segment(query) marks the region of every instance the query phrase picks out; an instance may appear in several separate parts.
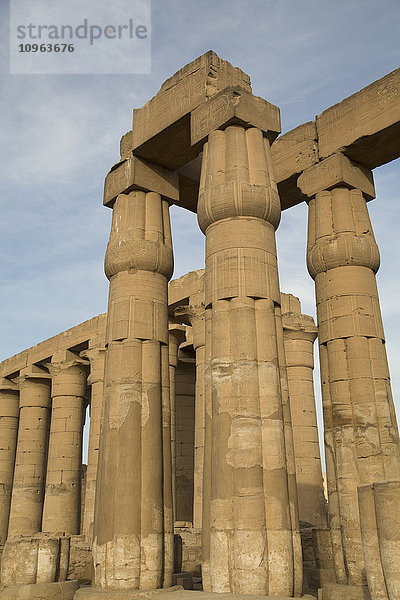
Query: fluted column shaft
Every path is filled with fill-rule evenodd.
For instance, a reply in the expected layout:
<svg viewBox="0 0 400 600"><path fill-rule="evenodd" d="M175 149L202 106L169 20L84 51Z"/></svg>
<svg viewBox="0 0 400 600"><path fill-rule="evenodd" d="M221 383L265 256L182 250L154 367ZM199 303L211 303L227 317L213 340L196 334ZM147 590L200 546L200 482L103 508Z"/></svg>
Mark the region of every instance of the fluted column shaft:
<svg viewBox="0 0 400 600"><path fill-rule="evenodd" d="M192 309L190 319L192 328L193 344L196 355L196 372L195 395L195 437L194 460L194 492L193 515L193 528L202 529L203 478L204 466L205 424L205 328L204 301L204 293L196 295L199 297L191 297L190 302Z"/></svg>
<svg viewBox="0 0 400 600"><path fill-rule="evenodd" d="M86 484L83 523L83 533L90 542L93 540L93 529L97 472L98 462L101 414L103 399L104 371L105 357L105 348L94 348L85 351L84 356L90 361L90 372L87 382L90 387L90 422L88 452L88 459L86 475Z"/></svg>
<svg viewBox="0 0 400 600"><path fill-rule="evenodd" d="M280 204L273 173L269 142L259 129L230 126L224 131L213 131L204 147L198 213L200 227L206 236L205 304L211 318L211 331L206 336L206 356L210 350L211 367L206 375L206 383L211 389L211 407L207 404L206 427L211 428L211 436L206 430L206 443L211 445L210 456L205 452L204 510L210 512L209 534L205 531L204 546L205 571L209 571L210 591L279 595L293 595L295 572L287 461L285 437L285 422L281 386L279 328L280 297L275 242L275 233L280 217Z"/></svg>
<svg viewBox="0 0 400 600"><path fill-rule="evenodd" d="M171 325L169 328L169 375L170 397L171 421L171 459L172 483L173 519L176 520L176 387L175 383L176 369L178 362L178 351L179 345L185 340L185 327L181 325Z"/></svg>
<svg viewBox="0 0 400 600"><path fill-rule="evenodd" d="M104 395L95 506L94 563L96 588L149 589L170 585L173 565L173 537L170 408L168 337L167 285L173 269L173 260L168 203L155 193L136 191L117 196L114 206L111 233L106 255L105 270L110 282L109 307L107 320Z"/></svg>
<svg viewBox="0 0 400 600"><path fill-rule="evenodd" d="M42 531L50 533L63 532L67 534L80 534L81 478L82 450L82 438L86 404L87 361L82 359L68 351L61 351L53 356L49 369L52 376L52 406L46 484L43 516Z"/></svg>
<svg viewBox="0 0 400 600"><path fill-rule="evenodd" d="M360 189L349 189L345 186L319 192L309 201L308 269L315 281L317 305L324 414L330 520L334 536L341 530L347 583L355 585L366 585L361 541L360 522L357 498L357 485L370 483L383 479L400 477L399 439L392 397L375 274L379 267L379 253L373 234L365 199ZM339 579L343 582L343 573L339 573Z"/></svg>
<svg viewBox="0 0 400 600"><path fill-rule="evenodd" d="M7 538L11 499L17 438L19 414L19 390L17 385L9 380L2 378L0 381L0 545L3 546Z"/></svg>
<svg viewBox="0 0 400 600"><path fill-rule="evenodd" d="M317 335L317 329L311 317L300 314L300 302L293 296L283 295L286 304L283 316L284 334L284 340L293 435L299 508L299 519L303 527L307 525L322 528L327 527L327 518L323 486L313 379L314 360L313 355L313 345ZM298 305L298 311L294 310L294 304Z"/></svg>
<svg viewBox="0 0 400 600"><path fill-rule="evenodd" d="M176 316L185 318L185 323L191 324L193 345L196 355L195 405L194 459L194 474L193 521L193 527L196 529L202 529L204 457L205 435L205 317L204 294L204 281L202 288L203 289L189 297L189 305L178 307L175 312Z"/></svg>
<svg viewBox="0 0 400 600"><path fill-rule="evenodd" d="M22 370L20 374L19 386L20 390L20 411L15 465L8 534L9 538L17 535L30 536L41 531L49 431L51 399L51 381L49 373L38 367L33 366Z"/></svg>

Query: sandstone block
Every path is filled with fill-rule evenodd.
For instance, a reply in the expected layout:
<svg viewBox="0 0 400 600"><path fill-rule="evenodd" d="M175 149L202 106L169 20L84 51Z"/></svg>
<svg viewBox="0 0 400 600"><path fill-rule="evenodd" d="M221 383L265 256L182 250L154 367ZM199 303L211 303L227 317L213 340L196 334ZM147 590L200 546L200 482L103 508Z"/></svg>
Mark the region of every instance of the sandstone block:
<svg viewBox="0 0 400 600"><path fill-rule="evenodd" d="M7 587L0 592L0 600L72 600L79 586L77 581L64 582L44 583L29 585L20 585Z"/></svg>
<svg viewBox="0 0 400 600"><path fill-rule="evenodd" d="M111 208L119 194L128 193L136 189L147 191L152 191L160 194L164 198L172 202L179 202L179 177L177 173L169 171L137 157L132 157L123 160L112 167L105 180L103 204Z"/></svg>
<svg viewBox="0 0 400 600"><path fill-rule="evenodd" d="M328 583L323 586L321 600L371 600L371 599L367 586L357 586L343 585L332 583Z"/></svg>
<svg viewBox="0 0 400 600"><path fill-rule="evenodd" d="M341 150L350 158L372 169L400 156L400 68L399 68L328 109L316 117L320 158L324 158Z"/></svg>
<svg viewBox="0 0 400 600"><path fill-rule="evenodd" d="M305 200L305 198L301 191L297 186L297 178L303 171L309 168L318 162L318 146L315 122L313 121L301 125L278 137L273 143L271 147L271 152L275 174L281 201L282 211Z"/></svg>
<svg viewBox="0 0 400 600"><path fill-rule="evenodd" d="M7 586L18 586L43 583L47 584L57 581L62 581L65 574L63 566L69 559L69 538L40 534L30 537L16 537L8 539L4 548L1 567L1 582Z"/></svg>
<svg viewBox="0 0 400 600"><path fill-rule="evenodd" d="M343 186L361 190L365 195L369 199L375 198L375 192L372 173L367 169L360 165L355 164L342 154L338 153L315 165L306 170L298 179L298 186L305 196L312 197L324 190L330 190L339 186Z"/></svg>
<svg viewBox="0 0 400 600"><path fill-rule="evenodd" d="M91 547L84 536L71 536L67 579L70 580L77 581L82 585L90 584L91 580L92 555L91 551Z"/></svg>
<svg viewBox="0 0 400 600"><path fill-rule="evenodd" d="M200 104L216 94L229 85L237 85L251 93L250 79L244 72L218 57L213 51L209 51L180 70L163 84L160 90L147 104L133 112L133 128L132 132L124 136L121 148L124 158L133 150L135 155L170 169L175 169L193 159L198 153L198 148L192 148L190 143L189 126L189 114Z"/></svg>
<svg viewBox="0 0 400 600"><path fill-rule="evenodd" d="M257 97L237 86L231 86L226 88L212 98L203 103L192 112L190 118L191 142L193 146L200 142L204 142L211 131L233 125L241 125L245 127L255 127L261 129L272 142L280 132L280 119L279 108L261 98Z"/></svg>

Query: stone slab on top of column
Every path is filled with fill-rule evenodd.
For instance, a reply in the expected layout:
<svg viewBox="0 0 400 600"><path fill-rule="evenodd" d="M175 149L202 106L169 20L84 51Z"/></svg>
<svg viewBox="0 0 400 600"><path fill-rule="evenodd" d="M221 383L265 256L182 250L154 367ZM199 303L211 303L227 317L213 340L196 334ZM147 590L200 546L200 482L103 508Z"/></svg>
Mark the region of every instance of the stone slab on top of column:
<svg viewBox="0 0 400 600"><path fill-rule="evenodd" d="M318 193L325 190L330 190L336 187L341 186L360 190L364 195L367 201L375 198L375 191L372 172L367 168L352 161L342 154L337 153L311 167L303 172L298 179L297 184L303 194L309 197L313 197Z"/></svg>
<svg viewBox="0 0 400 600"><path fill-rule="evenodd" d="M173 170L185 164L197 156L199 149L191 146L188 133L190 112L202 103L230 85L238 86L251 93L250 78L246 73L217 56L216 52L208 51L184 67L163 83L158 93L142 107L133 111L133 129L123 136L121 143L121 157L126 158L134 154L169 169Z"/></svg>
<svg viewBox="0 0 400 600"><path fill-rule="evenodd" d="M163 168L135 156L117 162L110 170L105 179L103 204L111 208L119 194L126 193L135 190L151 190L159 194L164 198L171 202L176 203L179 201L179 177L177 173Z"/></svg>
<svg viewBox="0 0 400 600"><path fill-rule="evenodd" d="M199 143L204 143L210 132L216 129L224 128L230 125L241 125L245 127L256 127L265 132L271 143L277 137L281 130L280 123L280 112L278 107L244 90L239 86L228 86L216 95L204 102L191 112L190 118L191 145L194 146Z"/></svg>

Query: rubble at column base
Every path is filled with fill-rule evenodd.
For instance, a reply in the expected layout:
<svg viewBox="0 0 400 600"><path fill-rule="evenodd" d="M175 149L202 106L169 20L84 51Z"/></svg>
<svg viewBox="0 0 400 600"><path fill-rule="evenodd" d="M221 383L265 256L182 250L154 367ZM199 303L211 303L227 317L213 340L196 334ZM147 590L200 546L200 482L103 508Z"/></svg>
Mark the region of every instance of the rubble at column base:
<svg viewBox="0 0 400 600"><path fill-rule="evenodd" d="M72 600L79 586L78 581L66 581L64 582L40 583L25 585L18 585L5 587L3 586L0 587L0 600Z"/></svg>

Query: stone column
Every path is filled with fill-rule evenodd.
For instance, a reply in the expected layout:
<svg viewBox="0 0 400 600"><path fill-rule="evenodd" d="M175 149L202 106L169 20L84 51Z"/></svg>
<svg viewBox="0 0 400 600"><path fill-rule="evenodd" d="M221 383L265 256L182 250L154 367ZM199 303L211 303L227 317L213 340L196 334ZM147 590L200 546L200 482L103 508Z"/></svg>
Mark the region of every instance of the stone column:
<svg viewBox="0 0 400 600"><path fill-rule="evenodd" d="M380 552L384 577L389 600L397 600L400 596L400 572L399 565L400 543L400 479L385 481L374 483L374 493L376 513L376 518Z"/></svg>
<svg viewBox="0 0 400 600"><path fill-rule="evenodd" d="M206 238L205 305L210 312L211 329L205 340L211 347L211 368L205 380L211 389L211 414L206 420L206 428L211 427L211 439L206 439L205 472L204 499L209 499L209 505L203 505L210 514L209 531L205 532L205 548L209 543L209 574L211 591L291 596L294 592L294 573L299 565L294 566L294 559L285 440L285 431L280 377L276 309L280 304L280 297L275 242L275 233L280 217L280 204L273 172L269 142L258 128L245 129L240 126L228 126L224 131L218 130L211 132L204 147L198 211L199 224Z"/></svg>
<svg viewBox="0 0 400 600"><path fill-rule="evenodd" d="M42 532L53 533L61 532L72 535L80 533L81 472L82 454L82 438L86 404L87 361L81 358L72 352L65 350L54 354L49 368L52 378L52 409L47 470Z"/></svg>
<svg viewBox="0 0 400 600"><path fill-rule="evenodd" d="M399 438L392 398L375 274L379 266L379 253L374 237L365 200L375 197L371 172L338 154L307 170L300 176L298 184L303 193L309 196L308 269L315 282L316 292L324 413L330 521L334 536L341 532L347 584L362 586L366 584L357 496L357 486L400 476Z"/></svg>
<svg viewBox="0 0 400 600"><path fill-rule="evenodd" d="M39 366L29 366L20 371L19 385L20 391L20 410L17 445L8 535L8 539L14 536L31 536L41 531L42 516L50 418L51 394L50 396L51 382L50 374Z"/></svg>
<svg viewBox="0 0 400 600"><path fill-rule="evenodd" d="M115 199L110 240L106 253L105 270L110 282L109 307L107 320L104 398L100 440L99 462L95 504L94 563L95 586L99 588L130 589L151 589L170 585L173 565L173 529L171 471L171 429L169 378L167 285L173 270L173 259L168 202L155 192L134 191L127 194L121 194Z"/></svg>
<svg viewBox="0 0 400 600"><path fill-rule="evenodd" d="M194 445L195 423L195 379L196 375L195 358L183 357L179 362L176 374L176 383L175 387L176 399L176 521L181 523L192 524L193 520L194 478Z"/></svg>
<svg viewBox="0 0 400 600"><path fill-rule="evenodd" d="M90 423L88 453L88 459L86 475L86 487L82 531L88 541L92 543L93 537L93 530L95 499L99 447L100 427L101 413L103 401L104 368L105 358L105 347L91 348L83 353L90 363L90 373L87 382L91 389L90 398Z"/></svg>
<svg viewBox="0 0 400 600"><path fill-rule="evenodd" d="M13 479L19 415L19 390L17 385L13 382L5 378L1 378L0 383L0 546L3 546L7 538L8 525L9 519Z"/></svg>
<svg viewBox="0 0 400 600"><path fill-rule="evenodd" d="M382 565L382 561L379 543L377 522L374 489L374 484L367 484L358 487L358 494L363 553L365 564L369 592L372 600L388 600L388 594Z"/></svg>
<svg viewBox="0 0 400 600"><path fill-rule="evenodd" d="M290 402L291 417L293 432L295 462L299 509L299 517L302 527L307 526L322 528L327 527L327 517L323 486L313 379L313 344L317 336L317 329L312 318L306 315L301 314L301 307L299 299L290 294L281 294L282 304L284 339Z"/></svg>
<svg viewBox="0 0 400 600"><path fill-rule="evenodd" d="M202 525L203 484L205 431L205 383L204 379L205 375L205 318L204 295L204 283L203 289L190 297L188 306L178 307L175 312L176 316L184 316L188 323L192 328L193 347L196 353L196 371L195 394L195 436L194 459L194 492L193 515L193 527L200 530Z"/></svg>
<svg viewBox="0 0 400 600"><path fill-rule="evenodd" d="M173 516L174 520L176 520L176 400L175 381L176 369L178 361L178 351L179 345L185 340L185 327L181 325L171 324L169 327L169 375L170 397L171 423L171 459L172 481Z"/></svg>

